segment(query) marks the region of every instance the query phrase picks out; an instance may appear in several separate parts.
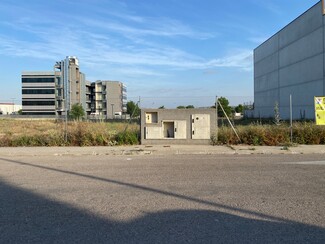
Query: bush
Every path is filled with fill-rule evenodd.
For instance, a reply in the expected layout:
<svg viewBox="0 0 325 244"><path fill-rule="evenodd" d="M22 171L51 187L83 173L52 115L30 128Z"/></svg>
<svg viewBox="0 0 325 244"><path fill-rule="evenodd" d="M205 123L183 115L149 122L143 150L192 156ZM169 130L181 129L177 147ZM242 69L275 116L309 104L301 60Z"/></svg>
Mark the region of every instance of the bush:
<svg viewBox="0 0 325 244"><path fill-rule="evenodd" d="M263 145L270 146L285 145L290 144L290 130L289 125L284 124L280 125L266 125L252 124L245 126L237 126L237 131L241 140L241 144L254 145ZM316 144L325 144L325 126L318 126L313 123L309 122L303 123L297 122L293 124L293 143L302 144L307 144L311 145ZM240 143L238 139L235 134L230 127L224 126L218 129L218 140L215 133L211 138L211 142L213 145L220 144L238 144Z"/></svg>
<svg viewBox="0 0 325 244"><path fill-rule="evenodd" d="M136 131L127 131L123 132L118 132L120 133L116 134L115 139L118 145L132 145L139 144L139 133Z"/></svg>
<svg viewBox="0 0 325 244"><path fill-rule="evenodd" d="M295 142L299 144L310 144L308 145L317 144L325 144L325 127L323 126L318 126L312 123L308 123L304 122L306 123L295 123L293 127L293 137Z"/></svg>
<svg viewBox="0 0 325 244"><path fill-rule="evenodd" d="M131 145L139 143L138 134L138 125L129 125L125 133L126 124L120 123L103 123L81 122L74 121L68 123L67 132L67 140L65 140L65 124L61 122L49 121L34 121L0 120L0 147L13 146L91 146L109 146L126 144Z"/></svg>

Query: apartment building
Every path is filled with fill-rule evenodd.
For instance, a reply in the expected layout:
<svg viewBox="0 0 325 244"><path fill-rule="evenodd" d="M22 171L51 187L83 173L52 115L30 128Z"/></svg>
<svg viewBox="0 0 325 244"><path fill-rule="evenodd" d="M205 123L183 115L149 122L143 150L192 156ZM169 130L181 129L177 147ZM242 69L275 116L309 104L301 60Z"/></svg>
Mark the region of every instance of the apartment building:
<svg viewBox="0 0 325 244"><path fill-rule="evenodd" d="M94 95L93 87L90 81L86 81L85 90L85 112L87 116L91 115L91 113L95 111L95 108L92 101L93 101Z"/></svg>
<svg viewBox="0 0 325 244"><path fill-rule="evenodd" d="M38 72L22 72L22 111L23 115L65 115L67 111L71 110L72 105L77 103L81 104L86 111L86 90L85 75L79 71L79 62L77 58L72 56L67 56L64 60L57 62L54 66L54 71Z"/></svg>
<svg viewBox="0 0 325 244"><path fill-rule="evenodd" d="M72 105L77 104L81 104L86 112L86 85L85 76L79 69L79 61L77 57L71 56L67 56L64 60L58 61L54 66L55 72L59 74L58 82L56 87L57 101L57 115L63 115L67 111L71 110Z"/></svg>
<svg viewBox="0 0 325 244"><path fill-rule="evenodd" d="M79 69L79 61L77 57L71 56L67 56L64 60L58 61L54 66L54 71L40 72L22 72L22 105L23 115L53 115L57 116L66 115L66 111L69 112L74 104L81 104L87 116L94 115L99 115L104 118L115 118L126 112L126 88L123 83L118 81L100 80L93 82L86 81L85 76Z"/></svg>
<svg viewBox="0 0 325 244"><path fill-rule="evenodd" d="M109 119L115 118L120 116L124 113L126 113L127 96L126 93L127 93L126 86L121 82L117 81L101 80L92 83L93 100L92 105L93 109L94 107L94 112L99 115Z"/></svg>

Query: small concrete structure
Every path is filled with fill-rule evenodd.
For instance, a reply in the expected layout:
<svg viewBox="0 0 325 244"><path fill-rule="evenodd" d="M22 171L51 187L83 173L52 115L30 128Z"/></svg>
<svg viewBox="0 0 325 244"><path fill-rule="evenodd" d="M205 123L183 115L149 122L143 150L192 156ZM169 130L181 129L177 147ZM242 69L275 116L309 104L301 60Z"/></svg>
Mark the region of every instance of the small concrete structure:
<svg viewBox="0 0 325 244"><path fill-rule="evenodd" d="M141 109L141 144L147 145L152 144L210 144L211 135L216 131L216 109Z"/></svg>

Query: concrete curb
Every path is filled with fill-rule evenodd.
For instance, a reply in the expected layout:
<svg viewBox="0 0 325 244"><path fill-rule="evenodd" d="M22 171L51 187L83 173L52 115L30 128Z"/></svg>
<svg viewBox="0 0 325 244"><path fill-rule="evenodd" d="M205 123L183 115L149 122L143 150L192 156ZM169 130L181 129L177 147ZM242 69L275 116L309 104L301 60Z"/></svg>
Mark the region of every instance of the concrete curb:
<svg viewBox="0 0 325 244"><path fill-rule="evenodd" d="M260 154L265 155L288 154L325 154L325 145L301 145L294 147L266 146L247 146L243 145L229 146L189 145L156 145L152 146L139 145L135 146L127 146L105 147L4 147L0 148L0 156L73 156L96 155L102 156L109 155L113 156L120 155L196 155L241 155Z"/></svg>

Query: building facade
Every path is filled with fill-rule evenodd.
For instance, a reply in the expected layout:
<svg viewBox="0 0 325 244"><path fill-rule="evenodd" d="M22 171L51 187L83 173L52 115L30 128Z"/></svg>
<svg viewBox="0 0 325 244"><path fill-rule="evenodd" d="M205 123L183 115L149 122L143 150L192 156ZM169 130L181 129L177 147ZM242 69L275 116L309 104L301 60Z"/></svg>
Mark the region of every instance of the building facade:
<svg viewBox="0 0 325 244"><path fill-rule="evenodd" d="M57 116L66 115L71 109L74 104L81 104L87 116L94 115L99 115L103 118L117 118L126 112L126 87L122 82L105 80L93 82L86 81L85 76L79 69L79 60L73 56L67 56L65 59L58 62L54 65L54 71L42 72L22 72L22 111L23 115L53 115Z"/></svg>
<svg viewBox="0 0 325 244"><path fill-rule="evenodd" d="M270 38L254 50L254 116L264 118L274 117L274 112L275 104L278 104L281 119L290 119L290 94L292 97L292 105L293 119L315 119L314 104L314 96L325 96L325 29L322 0L315 5Z"/></svg>
<svg viewBox="0 0 325 244"><path fill-rule="evenodd" d="M60 74L59 75L56 92L57 94L57 109L58 107L57 114L60 115L64 115L66 110L67 111L71 110L73 104L81 104L85 111L87 110L86 105L86 83L85 76L79 69L79 61L77 57L71 56L67 56L64 60L57 62L54 67L56 73Z"/></svg>
<svg viewBox="0 0 325 244"><path fill-rule="evenodd" d="M57 109L57 102L56 85L58 82L59 76L56 76L54 72L22 72L22 115L56 115Z"/></svg>
<svg viewBox="0 0 325 244"><path fill-rule="evenodd" d="M92 106L95 110L96 114L108 119L119 118L124 113L126 113L127 96L126 94L127 92L126 87L123 83L118 81L98 80L92 84L93 98L93 102Z"/></svg>
<svg viewBox="0 0 325 244"><path fill-rule="evenodd" d="M18 114L19 110L23 109L22 108L22 105L16 104L13 102L11 103L0 103L0 116L3 115L7 115Z"/></svg>
<svg viewBox="0 0 325 244"><path fill-rule="evenodd" d="M22 111L23 115L65 115L67 111L71 110L72 104L81 104L86 112L86 90L85 75L79 71L79 62L76 57L68 56L64 60L57 62L54 66L54 71L42 72L22 72Z"/></svg>

